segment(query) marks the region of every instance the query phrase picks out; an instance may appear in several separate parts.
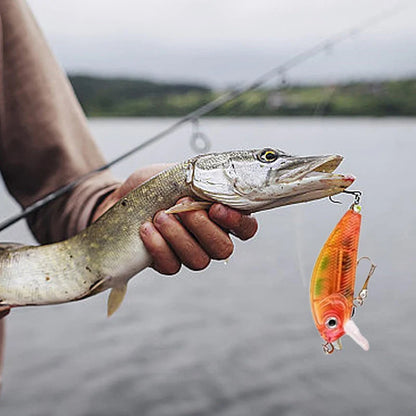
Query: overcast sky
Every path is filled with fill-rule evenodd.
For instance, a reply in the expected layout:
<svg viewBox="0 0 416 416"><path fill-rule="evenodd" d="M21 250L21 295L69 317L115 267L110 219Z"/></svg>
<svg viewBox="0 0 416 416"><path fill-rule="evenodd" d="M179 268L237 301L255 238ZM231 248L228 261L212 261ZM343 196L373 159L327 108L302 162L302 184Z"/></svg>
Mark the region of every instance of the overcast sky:
<svg viewBox="0 0 416 416"><path fill-rule="evenodd" d="M154 0L150 1L132 0L27 0L60 62L67 71L107 75L123 75L168 80L180 80L204 82L217 87L250 80L327 37L405 2L374 0ZM331 81L354 78L416 76L416 1L410 1L405 9L326 52L299 66L288 74L288 81Z"/></svg>

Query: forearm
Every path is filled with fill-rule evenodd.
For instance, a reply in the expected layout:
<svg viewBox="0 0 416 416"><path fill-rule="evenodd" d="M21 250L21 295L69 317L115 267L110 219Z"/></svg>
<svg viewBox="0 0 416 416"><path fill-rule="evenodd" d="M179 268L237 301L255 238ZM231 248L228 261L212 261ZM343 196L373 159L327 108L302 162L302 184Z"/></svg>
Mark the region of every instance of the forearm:
<svg viewBox="0 0 416 416"><path fill-rule="evenodd" d="M9 191L24 208L44 196L84 174L104 164L104 160L89 132L85 118L68 80L53 56L30 11L23 0L0 0L0 38L1 44L0 71L0 168ZM29 224L37 239L42 243L60 240L74 234L87 225L94 207L101 196L115 187L118 182L107 172L93 177L57 201L41 209L29 219Z"/></svg>

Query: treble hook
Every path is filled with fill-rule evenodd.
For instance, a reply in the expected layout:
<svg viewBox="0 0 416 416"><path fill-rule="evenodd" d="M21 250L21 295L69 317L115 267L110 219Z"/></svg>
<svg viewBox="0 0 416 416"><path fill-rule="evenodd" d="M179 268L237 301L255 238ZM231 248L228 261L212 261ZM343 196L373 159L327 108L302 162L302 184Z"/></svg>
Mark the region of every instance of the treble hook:
<svg viewBox="0 0 416 416"><path fill-rule="evenodd" d="M335 349L334 345L332 343L328 342L326 342L326 343L322 345L323 352L328 355L333 353Z"/></svg>
<svg viewBox="0 0 416 416"><path fill-rule="evenodd" d="M362 194L362 192L358 190L351 191L349 190L344 190L343 193L345 193L349 194L354 195L355 199L354 200L354 205L359 205Z"/></svg>

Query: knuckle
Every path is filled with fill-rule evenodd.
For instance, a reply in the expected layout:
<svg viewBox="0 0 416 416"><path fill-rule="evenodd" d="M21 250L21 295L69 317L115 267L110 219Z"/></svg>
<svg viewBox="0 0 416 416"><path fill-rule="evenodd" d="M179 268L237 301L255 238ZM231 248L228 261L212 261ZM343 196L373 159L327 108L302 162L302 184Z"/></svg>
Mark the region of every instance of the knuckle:
<svg viewBox="0 0 416 416"><path fill-rule="evenodd" d="M226 259L231 256L234 250L234 246L230 238L226 234L221 238L216 240L212 239L206 249L213 259L218 260L222 260Z"/></svg>
<svg viewBox="0 0 416 416"><path fill-rule="evenodd" d="M195 223L198 225L202 223L206 223L208 219L208 217L206 211L200 210L196 211L190 212L190 219Z"/></svg>
<svg viewBox="0 0 416 416"><path fill-rule="evenodd" d="M242 214L238 211L220 204L214 204L209 212L210 217L216 222L220 224L223 228L231 229L238 228L242 220Z"/></svg>
<svg viewBox="0 0 416 416"><path fill-rule="evenodd" d="M174 224L174 220L172 216L162 211L159 211L155 216L153 222L157 229L161 232L163 232Z"/></svg>
<svg viewBox="0 0 416 416"><path fill-rule="evenodd" d="M237 229L241 228L243 221L243 216L240 212L234 211L229 215L229 225L231 229Z"/></svg>
<svg viewBox="0 0 416 416"><path fill-rule="evenodd" d="M206 227L206 226L209 221L206 211L199 210L197 211L193 211L180 214L180 217L183 221L187 228L191 231L197 232L197 231L201 229L201 227Z"/></svg>

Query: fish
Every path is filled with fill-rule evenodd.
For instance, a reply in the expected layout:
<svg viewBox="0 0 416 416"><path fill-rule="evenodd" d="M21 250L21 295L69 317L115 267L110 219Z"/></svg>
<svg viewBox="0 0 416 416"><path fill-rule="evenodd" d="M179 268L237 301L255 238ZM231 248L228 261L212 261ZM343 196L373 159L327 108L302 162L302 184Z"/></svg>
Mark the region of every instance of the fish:
<svg viewBox="0 0 416 416"><path fill-rule="evenodd" d="M370 271L358 296L354 297L358 251L361 223L361 206L357 203L353 203L334 228L323 246L316 261L311 278L310 289L310 302L312 314L315 325L324 341L323 350L330 355L335 349L342 349L341 337L347 334L364 350L369 351L369 342L361 333L355 322L351 319L354 314L355 306L361 305L367 295L367 288L368 282L375 269L375 264L371 265Z"/></svg>
<svg viewBox="0 0 416 416"><path fill-rule="evenodd" d="M333 173L343 159L341 155L293 156L278 149L264 148L258 149L203 154L177 164L151 178L125 196L87 228L69 239L51 244L36 246L23 246L8 243L0 247L0 306L14 307L56 304L80 300L111 289L107 305L107 315L113 314L124 298L129 280L153 262L139 235L139 228L146 221L150 221L159 210L166 210L171 213L200 209L218 202L248 214L277 207L319 199L340 193L353 183L355 176ZM177 206L176 201L185 196L192 197L196 202Z"/></svg>

